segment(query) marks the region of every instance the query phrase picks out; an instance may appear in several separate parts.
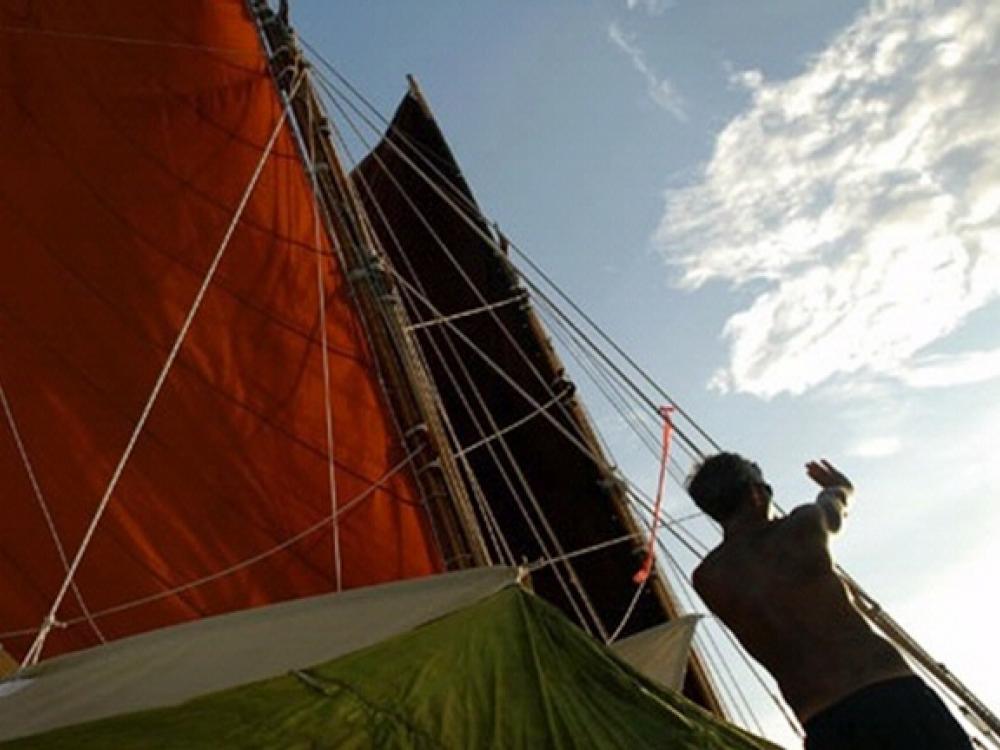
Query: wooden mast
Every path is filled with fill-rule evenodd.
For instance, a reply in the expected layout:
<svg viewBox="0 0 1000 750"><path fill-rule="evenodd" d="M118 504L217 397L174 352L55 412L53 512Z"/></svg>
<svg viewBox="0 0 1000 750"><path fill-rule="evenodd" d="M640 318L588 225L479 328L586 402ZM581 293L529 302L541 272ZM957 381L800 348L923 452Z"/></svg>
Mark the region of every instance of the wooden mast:
<svg viewBox="0 0 1000 750"><path fill-rule="evenodd" d="M447 569L459 569L491 564L470 500L443 429L434 389L411 333L393 280L386 270L384 254L330 136L329 126L292 33L281 14L275 14L264 0L248 0L249 7L257 21L276 85L289 102L291 114L300 139L304 162L314 168L319 203L328 221L328 228L342 259L360 311L366 323L388 395L410 451L414 453L415 474Z"/></svg>
<svg viewBox="0 0 1000 750"><path fill-rule="evenodd" d="M872 623L901 650L930 674L958 700L961 713L997 746L1000 747L1000 719L960 680L942 663L936 660L873 599L863 590L859 584L841 569L840 576L847 586L856 604Z"/></svg>

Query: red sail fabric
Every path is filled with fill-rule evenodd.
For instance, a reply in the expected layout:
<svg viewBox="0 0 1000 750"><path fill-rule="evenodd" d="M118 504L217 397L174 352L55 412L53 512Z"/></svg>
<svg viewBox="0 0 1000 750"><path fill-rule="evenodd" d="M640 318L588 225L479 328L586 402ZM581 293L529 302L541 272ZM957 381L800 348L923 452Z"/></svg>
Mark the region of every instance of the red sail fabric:
<svg viewBox="0 0 1000 750"><path fill-rule="evenodd" d="M244 0L173 0L169 3L0 0L0 381L65 554L73 557L283 109ZM329 523L274 554L264 554L331 514L316 271L317 245L313 195L290 132L285 125L75 579L91 613L152 599L96 618L97 627L110 639L201 616L334 589L333 532ZM385 401L348 288L324 234L318 245L324 256L337 496L341 506L362 497L339 521L345 587L432 573L442 567L409 467L391 472L407 456ZM62 583L65 570L7 418L0 412L0 642L16 657L24 653ZM72 590L66 597L44 655L85 647L98 641ZM177 594L157 595L211 577Z"/></svg>

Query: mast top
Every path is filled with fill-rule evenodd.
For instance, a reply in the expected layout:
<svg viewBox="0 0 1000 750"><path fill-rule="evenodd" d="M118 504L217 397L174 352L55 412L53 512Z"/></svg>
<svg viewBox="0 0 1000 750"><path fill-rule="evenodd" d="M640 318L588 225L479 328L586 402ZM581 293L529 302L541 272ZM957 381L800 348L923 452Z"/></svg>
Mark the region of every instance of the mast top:
<svg viewBox="0 0 1000 750"><path fill-rule="evenodd" d="M428 102L419 83L413 74L407 74L406 78L408 85L410 95L414 98L428 118L434 119Z"/></svg>

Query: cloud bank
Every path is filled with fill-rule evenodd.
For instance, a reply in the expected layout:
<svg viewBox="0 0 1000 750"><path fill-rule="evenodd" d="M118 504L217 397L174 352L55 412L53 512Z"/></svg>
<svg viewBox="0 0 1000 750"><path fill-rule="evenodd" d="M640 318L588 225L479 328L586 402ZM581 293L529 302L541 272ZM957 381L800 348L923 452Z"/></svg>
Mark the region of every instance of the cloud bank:
<svg viewBox="0 0 1000 750"><path fill-rule="evenodd" d="M626 33L617 22L612 22L608 28L609 38L630 60L634 69L642 76L646 83L648 95L656 105L668 112L680 121L687 121L687 115L684 100L678 93L669 79L660 77L647 62L644 52L638 45L633 34Z"/></svg>
<svg viewBox="0 0 1000 750"><path fill-rule="evenodd" d="M1000 289L1000 4L992 0L937 2L930 0L876 0L793 80L768 83L758 71L739 72L732 79L752 95L748 108L719 133L712 156L695 184L667 192L665 212L654 239L670 263L681 269L681 284L693 289L713 279L750 287L753 301L730 318L723 332L730 346L728 365L715 375L713 386L767 396L802 392L838 376L891 376L914 386L942 386L1000 376L1000 349L950 356L925 354L925 350L954 331L973 312L998 300Z"/></svg>

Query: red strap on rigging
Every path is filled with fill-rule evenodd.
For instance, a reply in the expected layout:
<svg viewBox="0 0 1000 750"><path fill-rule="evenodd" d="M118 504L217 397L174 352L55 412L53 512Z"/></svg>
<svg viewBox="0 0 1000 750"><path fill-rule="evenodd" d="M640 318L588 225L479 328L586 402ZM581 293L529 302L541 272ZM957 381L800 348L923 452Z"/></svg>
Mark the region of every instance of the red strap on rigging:
<svg viewBox="0 0 1000 750"><path fill-rule="evenodd" d="M675 408L668 406L662 406L658 411L664 421L663 430L661 460L656 498L653 517L653 521L646 556L642 568L633 575L633 581L638 584L645 582L651 573L655 558L655 546L657 529L659 524L663 493L673 427L671 415Z"/></svg>

